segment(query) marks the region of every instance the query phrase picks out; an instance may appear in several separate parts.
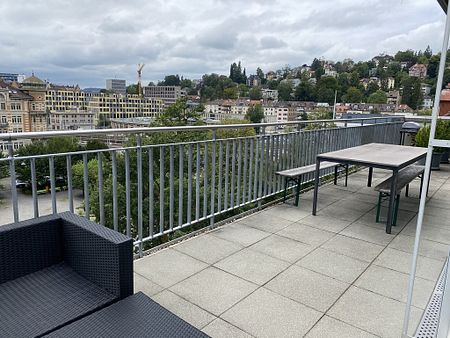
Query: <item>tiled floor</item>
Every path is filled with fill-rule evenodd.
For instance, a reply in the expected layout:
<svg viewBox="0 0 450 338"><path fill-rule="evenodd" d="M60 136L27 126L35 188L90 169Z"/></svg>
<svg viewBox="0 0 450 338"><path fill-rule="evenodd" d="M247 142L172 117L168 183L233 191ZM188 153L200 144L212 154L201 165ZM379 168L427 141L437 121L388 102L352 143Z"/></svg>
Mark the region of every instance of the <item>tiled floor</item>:
<svg viewBox="0 0 450 338"><path fill-rule="evenodd" d="M403 319L418 205L418 182L413 183L409 198L402 197L398 222L391 235L385 234L384 225L375 222L376 191L366 186L367 172L363 171L350 176L348 187L328 185L321 187L319 197L320 202L318 216L311 216L312 192L302 194L299 208L287 204L278 205L160 251L135 262L135 290L141 290L168 309L213 337L396 337L400 337ZM450 227L448 221L450 214L450 164L433 173L426 213L416 280L410 334L414 332L441 270L450 245ZM374 184L386 177L386 172L374 171Z"/></svg>

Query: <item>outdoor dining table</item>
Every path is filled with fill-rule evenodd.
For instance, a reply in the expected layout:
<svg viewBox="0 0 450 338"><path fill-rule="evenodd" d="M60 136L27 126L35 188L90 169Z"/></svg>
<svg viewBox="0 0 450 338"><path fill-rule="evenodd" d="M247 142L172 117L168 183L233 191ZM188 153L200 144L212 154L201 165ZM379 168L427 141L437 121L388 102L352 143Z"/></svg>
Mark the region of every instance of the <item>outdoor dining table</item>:
<svg viewBox="0 0 450 338"><path fill-rule="evenodd" d="M314 190L313 209L312 214L316 215L317 210L318 194L320 180L319 173L320 163L323 161L330 161L345 164L369 167L369 172L367 186L371 187L373 168L392 170L392 175L388 211L386 225L386 233L390 234L393 221L393 214L396 192L398 173L401 169L426 157L427 149L418 147L388 144L371 143L363 145L317 155L316 160L315 183Z"/></svg>

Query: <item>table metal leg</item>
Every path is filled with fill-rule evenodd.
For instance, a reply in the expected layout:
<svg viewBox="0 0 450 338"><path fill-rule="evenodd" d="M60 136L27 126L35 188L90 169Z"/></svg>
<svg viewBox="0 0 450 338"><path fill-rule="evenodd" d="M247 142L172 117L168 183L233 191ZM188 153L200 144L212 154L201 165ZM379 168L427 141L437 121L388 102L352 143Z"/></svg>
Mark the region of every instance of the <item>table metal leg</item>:
<svg viewBox="0 0 450 338"><path fill-rule="evenodd" d="M349 166L347 163L345 166L345 187L349 186L348 185L348 180L349 170Z"/></svg>
<svg viewBox="0 0 450 338"><path fill-rule="evenodd" d="M320 160L316 158L315 180L314 193L313 202L313 206L312 215L316 215L317 208L318 192L320 177Z"/></svg>
<svg viewBox="0 0 450 338"><path fill-rule="evenodd" d="M301 188L302 176L303 175L300 175L297 180L296 194L295 201L295 206L298 207L299 203L299 197Z"/></svg>
<svg viewBox="0 0 450 338"><path fill-rule="evenodd" d="M371 187L372 181L373 171L373 167L369 167L368 181L367 184L368 187Z"/></svg>
<svg viewBox="0 0 450 338"><path fill-rule="evenodd" d="M393 170L393 171L390 190L389 203L387 216L386 229L386 233L391 234L391 229L393 222L393 215L395 207L395 201L397 194L396 190L398 174L398 170Z"/></svg>

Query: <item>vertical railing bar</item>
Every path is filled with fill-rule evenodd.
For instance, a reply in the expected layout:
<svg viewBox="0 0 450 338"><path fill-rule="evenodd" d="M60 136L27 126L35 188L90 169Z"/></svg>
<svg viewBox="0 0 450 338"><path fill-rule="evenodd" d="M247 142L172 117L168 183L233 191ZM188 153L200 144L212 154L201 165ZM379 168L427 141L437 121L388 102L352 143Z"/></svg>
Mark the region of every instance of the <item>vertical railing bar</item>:
<svg viewBox="0 0 450 338"><path fill-rule="evenodd" d="M164 231L164 212L165 204L164 206L165 197L164 199L165 187L165 148L164 146L160 146L160 172L159 176L160 182L160 211L160 219L159 221L160 233L161 235Z"/></svg>
<svg viewBox="0 0 450 338"><path fill-rule="evenodd" d="M277 170L279 171L283 170L282 161L281 162L282 156L282 149L281 151L282 143L282 139L281 135L277 135ZM278 175L277 190L280 192L282 179L280 175Z"/></svg>
<svg viewBox="0 0 450 338"><path fill-rule="evenodd" d="M56 198L56 183L55 174L54 157L50 155L49 160L50 180L51 195L52 213L55 214L57 213Z"/></svg>
<svg viewBox="0 0 450 338"><path fill-rule="evenodd" d="M130 166L129 151L127 148L125 151L125 163L126 195L126 235L131 238L131 207L130 202L131 204L130 189L131 191L130 182Z"/></svg>
<svg viewBox="0 0 450 338"><path fill-rule="evenodd" d="M113 210L113 226L115 231L118 231L118 206L117 185L117 156L116 151L112 151L112 182L113 202L112 200L113 206L112 204Z"/></svg>
<svg viewBox="0 0 450 338"><path fill-rule="evenodd" d="M8 142L8 155L10 174L11 190L13 213L14 222L19 222L19 217L18 198L17 193L15 163L13 147L13 143L10 139Z"/></svg>
<svg viewBox="0 0 450 338"><path fill-rule="evenodd" d="M193 156L193 147L191 143L190 143L188 147L188 190L187 211L187 223L189 224L191 223L192 209L192 176Z"/></svg>
<svg viewBox="0 0 450 338"><path fill-rule="evenodd" d="M211 145L212 148L211 153L212 151L211 158L211 187L210 216L211 214L210 222L210 228L214 227L214 223L215 217L214 219L215 209L215 184L216 176L215 178L216 168L216 131L214 128L213 133L213 141Z"/></svg>
<svg viewBox="0 0 450 338"><path fill-rule="evenodd" d="M88 183L89 178L88 163L87 153L83 153L83 162L84 170L83 174L84 174L83 180L84 186L84 192L83 190L84 195L85 213L85 217L90 220L90 211L89 190L89 181Z"/></svg>
<svg viewBox="0 0 450 338"><path fill-rule="evenodd" d="M149 148L149 160L148 164L149 168L149 232L150 238L153 238L154 234L154 171L153 148Z"/></svg>
<svg viewBox="0 0 450 338"><path fill-rule="evenodd" d="M169 171L170 175L169 184L169 227L171 231L173 230L174 216L174 147L172 144L169 148Z"/></svg>
<svg viewBox="0 0 450 338"><path fill-rule="evenodd" d="M243 171L242 190L242 203L245 203L246 199L247 191L247 181L248 161L248 140L246 137L244 140L244 167Z"/></svg>
<svg viewBox="0 0 450 338"><path fill-rule="evenodd" d="M270 166L269 159L270 144L271 136L269 135L270 136L266 136L264 143L265 150L264 171L263 188L263 196L267 196L268 190L269 167Z"/></svg>
<svg viewBox="0 0 450 338"><path fill-rule="evenodd" d="M179 179L178 177L179 182L178 201L178 225L181 227L183 223L183 206L184 202L183 195L184 173L184 160L183 155L184 157L184 151L183 146L184 145L180 144L178 154L179 152Z"/></svg>
<svg viewBox="0 0 450 338"><path fill-rule="evenodd" d="M274 158L275 150L274 146L275 142L275 136L270 135L271 139L270 159L270 177L268 182L269 186L269 194L276 191L276 185L275 187L276 181L275 168L276 164L275 157Z"/></svg>
<svg viewBox="0 0 450 338"><path fill-rule="evenodd" d="M203 179L204 177L203 192L203 217L207 217L208 213L208 192L207 194L208 188L208 143L205 143L204 154L204 172Z"/></svg>
<svg viewBox="0 0 450 338"><path fill-rule="evenodd" d="M100 223L101 225L105 225L104 210L104 201L103 180L103 171L102 156L103 156L101 152L100 151L97 155L98 167L98 181L99 205Z"/></svg>
<svg viewBox="0 0 450 338"><path fill-rule="evenodd" d="M265 168L265 150L264 152L265 146L265 140L266 136L264 134L261 138L260 147L261 147L260 154L260 165L259 176L258 193L258 197L261 198L262 198L263 190L263 172Z"/></svg>
<svg viewBox="0 0 450 338"><path fill-rule="evenodd" d="M73 191L73 184L72 165L72 160L71 155L67 155L66 158L66 163L67 183L68 195L69 211L73 213L74 211Z"/></svg>
<svg viewBox="0 0 450 338"><path fill-rule="evenodd" d="M235 191L236 193L235 186L235 170L236 150L236 144L234 138L232 141L232 151L231 170L231 178L230 191L231 195L230 200L230 207L233 208L234 208L235 204Z"/></svg>
<svg viewBox="0 0 450 338"><path fill-rule="evenodd" d="M217 211L220 212L222 211L222 187L223 173L222 175L223 167L223 142L219 140L219 146L218 165L219 172L218 175L218 188L217 186L218 192L218 196Z"/></svg>
<svg viewBox="0 0 450 338"><path fill-rule="evenodd" d="M138 134L136 138L137 144L137 189L138 219L138 225L137 223L138 228L139 250L139 257L142 257L143 253L143 245L142 241L143 235L143 184L142 161L142 142L141 135Z"/></svg>
<svg viewBox="0 0 450 338"><path fill-rule="evenodd" d="M242 140L240 139L238 139L238 144L237 149L238 153L237 162L237 187L236 202L236 206L240 206L241 184L241 173L242 153Z"/></svg>
<svg viewBox="0 0 450 338"><path fill-rule="evenodd" d="M230 145L228 140L226 140L226 146L225 165L225 177L224 196L224 210L227 210L228 208L228 196L229 176L230 174L229 169L229 159Z"/></svg>
<svg viewBox="0 0 450 338"><path fill-rule="evenodd" d="M37 188L36 169L35 162L35 158L30 159L31 169L31 182L32 192L33 204L34 216L35 218L39 217L39 210L38 201ZM70 206L70 201L69 204Z"/></svg>
<svg viewBox="0 0 450 338"><path fill-rule="evenodd" d="M201 144L197 143L196 152L196 208L195 215L196 221L198 221L200 217L200 162L201 158L200 145Z"/></svg>
<svg viewBox="0 0 450 338"><path fill-rule="evenodd" d="M258 195L258 172L259 168L257 168L261 165L258 158L259 157L260 137L257 137L255 140L255 161L254 176L253 199L257 199Z"/></svg>
<svg viewBox="0 0 450 338"><path fill-rule="evenodd" d="M251 201L252 199L252 186L253 180L252 182L253 176L253 156L254 158L253 150L254 138L251 138L250 141L250 153L249 166L248 185L248 194L247 201Z"/></svg>

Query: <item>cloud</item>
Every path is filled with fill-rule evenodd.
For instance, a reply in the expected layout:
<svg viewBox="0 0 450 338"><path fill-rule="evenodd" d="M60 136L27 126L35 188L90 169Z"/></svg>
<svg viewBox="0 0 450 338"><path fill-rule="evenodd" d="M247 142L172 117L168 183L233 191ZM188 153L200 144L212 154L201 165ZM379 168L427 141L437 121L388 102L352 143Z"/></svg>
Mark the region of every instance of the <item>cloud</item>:
<svg viewBox="0 0 450 338"><path fill-rule="evenodd" d="M357 60L366 60L382 52L393 53L400 49L425 49L428 44L436 51L440 48L444 21L444 16L437 3L427 0L368 0L364 2L353 0L322 1L312 0L293 1L289 0L192 0L188 2L176 0L75 0L19 0L0 2L0 31L7 34L0 34L0 70L30 74L32 70L39 76L57 83L78 84L82 86L104 86L104 79L112 77L123 78L130 82L136 82L136 63L146 63L143 74L144 81L156 81L168 74L174 73L193 78L212 72L227 74L230 63L241 60L249 75L259 66L266 72L289 64L293 66L309 63L316 56L336 60L349 57Z"/></svg>

